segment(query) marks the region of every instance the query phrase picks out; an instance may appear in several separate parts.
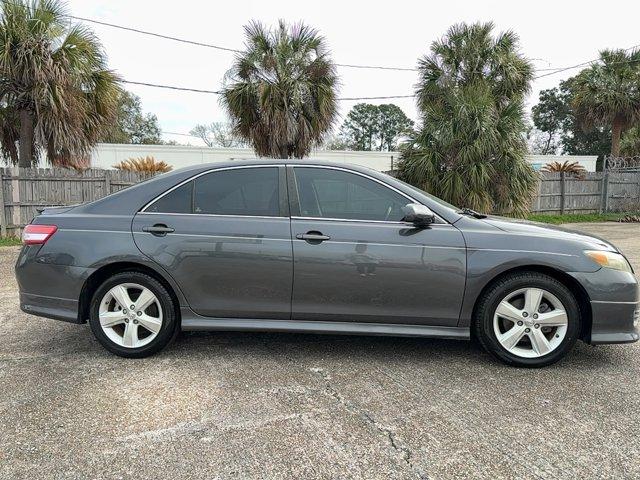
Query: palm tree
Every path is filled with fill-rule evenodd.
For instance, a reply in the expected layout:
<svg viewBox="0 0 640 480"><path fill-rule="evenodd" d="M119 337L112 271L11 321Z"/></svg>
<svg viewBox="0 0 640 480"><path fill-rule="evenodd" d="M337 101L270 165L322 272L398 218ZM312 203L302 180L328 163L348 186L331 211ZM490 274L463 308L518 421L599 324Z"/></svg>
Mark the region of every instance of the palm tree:
<svg viewBox="0 0 640 480"><path fill-rule="evenodd" d="M615 156L620 156L620 141L623 132L637 120L640 119L640 50L634 50L629 53L625 50L605 50L600 53L600 63L593 65L576 76L572 84L574 96L572 104L578 119L585 129L590 129L595 126L611 127L612 135L611 153Z"/></svg>
<svg viewBox="0 0 640 480"><path fill-rule="evenodd" d="M44 150L50 163L57 165L74 165L86 160L89 151L99 136L114 121L119 90L118 77L106 67L106 58L97 37L88 29L80 25L70 25L63 4L55 0L34 0L30 2L6 0L2 2L2 13L0 19L0 104L4 113L0 116L0 140L4 153L10 153L15 147L13 132L18 132L18 158L20 166L27 167L37 162L40 149ZM9 157L15 162L16 158L12 153Z"/></svg>
<svg viewBox="0 0 640 480"><path fill-rule="evenodd" d="M545 165L541 170L541 172L559 173L562 172L567 173L574 176L578 178L584 178L586 171L585 167L580 164L576 161L571 162L567 160L561 163L557 161L551 162Z"/></svg>
<svg viewBox="0 0 640 480"><path fill-rule="evenodd" d="M419 79L416 89L418 107L422 124L403 146L399 173L401 178L450 202L483 211L497 211L522 216L528 210L529 202L537 181L536 173L525 160L527 149L525 138L524 97L529 90L532 77L532 64L518 53L518 36L509 31L492 36L492 23L478 23L473 25L459 24L451 27L443 39L432 43L430 53L418 61Z"/></svg>
<svg viewBox="0 0 640 480"><path fill-rule="evenodd" d="M338 81L336 70L327 50L324 38L315 30L301 23L290 26L281 21L276 29L268 29L256 21L245 26L246 50L236 56L232 68L227 72L221 102L229 114L235 134L253 146L257 155L278 158L301 158L309 154L312 147L321 144L325 134L331 130L337 115L337 104L336 93Z"/></svg>

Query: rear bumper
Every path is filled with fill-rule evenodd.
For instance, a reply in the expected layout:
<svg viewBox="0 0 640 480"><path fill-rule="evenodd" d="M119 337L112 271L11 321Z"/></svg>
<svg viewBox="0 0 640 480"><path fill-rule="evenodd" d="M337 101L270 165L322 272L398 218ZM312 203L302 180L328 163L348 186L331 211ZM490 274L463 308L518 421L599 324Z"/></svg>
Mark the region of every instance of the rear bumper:
<svg viewBox="0 0 640 480"><path fill-rule="evenodd" d="M590 300L592 319L591 329L589 337L584 340L591 344L613 344L637 342L640 338L640 292L637 279L633 274L603 268L596 272L588 273L574 273L570 274L585 288Z"/></svg>
<svg viewBox="0 0 640 480"><path fill-rule="evenodd" d="M20 307L25 313L73 323L82 323L78 314L78 301L75 300L24 293L20 292Z"/></svg>
<svg viewBox="0 0 640 480"><path fill-rule="evenodd" d="M60 264L56 263L54 258L38 255L39 246L28 246L23 248L18 258L15 268L15 272L20 292L20 307L25 313L75 323L83 323L83 319L79 319L79 300L83 285L88 277L94 269Z"/></svg>

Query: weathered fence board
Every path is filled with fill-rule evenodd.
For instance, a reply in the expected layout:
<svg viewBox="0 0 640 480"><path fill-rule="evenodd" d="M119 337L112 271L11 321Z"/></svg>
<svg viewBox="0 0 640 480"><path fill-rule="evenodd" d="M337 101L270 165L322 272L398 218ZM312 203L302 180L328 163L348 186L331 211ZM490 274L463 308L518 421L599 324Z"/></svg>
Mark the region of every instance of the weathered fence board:
<svg viewBox="0 0 640 480"><path fill-rule="evenodd" d="M149 178L150 174L114 170L92 169L81 172L64 169L24 169L15 168L0 168L0 235L19 235L23 227L31 221L40 207L77 204L94 200ZM531 211L543 213L585 213L615 211L640 211L640 171L588 172L581 178L559 173L541 173L537 191L531 203Z"/></svg>

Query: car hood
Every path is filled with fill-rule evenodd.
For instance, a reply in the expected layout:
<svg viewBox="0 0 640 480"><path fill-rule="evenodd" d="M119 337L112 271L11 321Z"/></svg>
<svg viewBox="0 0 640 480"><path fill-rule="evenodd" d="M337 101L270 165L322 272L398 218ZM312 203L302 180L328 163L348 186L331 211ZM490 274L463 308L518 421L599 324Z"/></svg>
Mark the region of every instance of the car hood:
<svg viewBox="0 0 640 480"><path fill-rule="evenodd" d="M575 241L583 243L589 249L619 252L617 248L606 240L594 235L590 235L563 227L525 220L494 216L488 216L481 220L503 231L511 233L543 237L547 238L552 237Z"/></svg>

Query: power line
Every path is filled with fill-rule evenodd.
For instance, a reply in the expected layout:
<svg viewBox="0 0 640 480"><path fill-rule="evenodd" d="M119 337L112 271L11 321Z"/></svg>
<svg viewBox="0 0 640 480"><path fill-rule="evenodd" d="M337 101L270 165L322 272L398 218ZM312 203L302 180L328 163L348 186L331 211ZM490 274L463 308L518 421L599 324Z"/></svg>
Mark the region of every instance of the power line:
<svg viewBox="0 0 640 480"><path fill-rule="evenodd" d="M222 93L221 91L209 90L203 89L199 89L169 85L141 82L125 80L121 80L122 83L144 86L167 89L182 91L186 91L200 93L214 94L218 95Z"/></svg>
<svg viewBox="0 0 640 480"><path fill-rule="evenodd" d="M220 91L200 89L170 85L158 84L125 80L121 80L122 83L166 89L181 91L186 91L190 92L212 94L219 95L224 93ZM411 98L416 95L396 95L394 96L385 96L363 97L346 97L336 99L342 101L369 100L399 99L402 98Z"/></svg>
<svg viewBox="0 0 640 480"><path fill-rule="evenodd" d="M77 20L101 25L123 30L156 37L174 41L208 48L237 53L241 53L241 50L205 43L172 36L157 33L120 25L83 17L79 17L71 15L65 15L69 18Z"/></svg>
<svg viewBox="0 0 640 480"><path fill-rule="evenodd" d="M184 133L174 132L162 130L161 132L164 134L171 135L175 135L189 137L197 138L201 138L201 137L194 135Z"/></svg>
<svg viewBox="0 0 640 480"><path fill-rule="evenodd" d="M360 69L377 69L381 70L400 71L420 71L416 68L402 67L396 67L378 66L364 65L346 64L342 64L336 63L335 65L339 67L351 68Z"/></svg>
<svg viewBox="0 0 640 480"><path fill-rule="evenodd" d="M393 96L386 96L364 97L347 97L339 98L336 100L343 101L367 100L378 100L393 99L408 98L412 98L416 96L414 95L397 95Z"/></svg>
<svg viewBox="0 0 640 480"><path fill-rule="evenodd" d="M192 40L158 33L103 21L90 18L71 15L65 15L69 18L77 20L101 25L122 30L169 40L192 45L220 50L235 53L242 53L242 50ZM419 68L371 65L349 64L335 63L337 67L360 69L371 69L392 71L418 72ZM600 60L595 59L567 67L547 68L535 69L539 72L550 72L534 77L534 79L541 78L584 66ZM638 45L624 50L627 51L640 46ZM534 60L542 60L540 59L531 59Z"/></svg>
<svg viewBox="0 0 640 480"><path fill-rule="evenodd" d="M582 67L601 61L601 58L597 58L592 60L580 63L572 66L564 67L557 69L548 73L536 76L534 79L537 79L563 72L569 70ZM625 64L638 62L638 60L626 60L628 61L614 62L610 63L609 65ZM636 48L640 47L640 44L624 49L625 52L636 49Z"/></svg>
<svg viewBox="0 0 640 480"><path fill-rule="evenodd" d="M110 27L122 30L178 42L188 44L230 52L237 53L242 53L242 50L192 40L158 33L102 21L89 18L70 15L66 15L66 17L76 20ZM361 69L374 69L396 71L418 71L417 68L382 66L368 65L346 64L335 63L339 67Z"/></svg>
<svg viewBox="0 0 640 480"><path fill-rule="evenodd" d="M192 40L158 33L103 21L90 18L64 14L68 18L80 21L92 23L122 30L188 44L235 53L242 53L242 50ZM419 71L419 68L401 67L395 67L372 65L344 64L336 63L335 65L339 67L361 69L373 69L393 71ZM600 60L601 59L596 59L571 66L565 67L537 69L537 71L547 71L548 73L534 77L536 79L545 77L590 64ZM640 43L638 45L625 49L625 51L640 47ZM386 98L404 98L396 96L385 97ZM7 0L0 0L0 3L6 4ZM544 61L544 59L535 58L530 60L540 60ZM631 63L629 62L617 62L620 63ZM192 89L185 90L196 91ZM371 99L376 99L372 96Z"/></svg>

